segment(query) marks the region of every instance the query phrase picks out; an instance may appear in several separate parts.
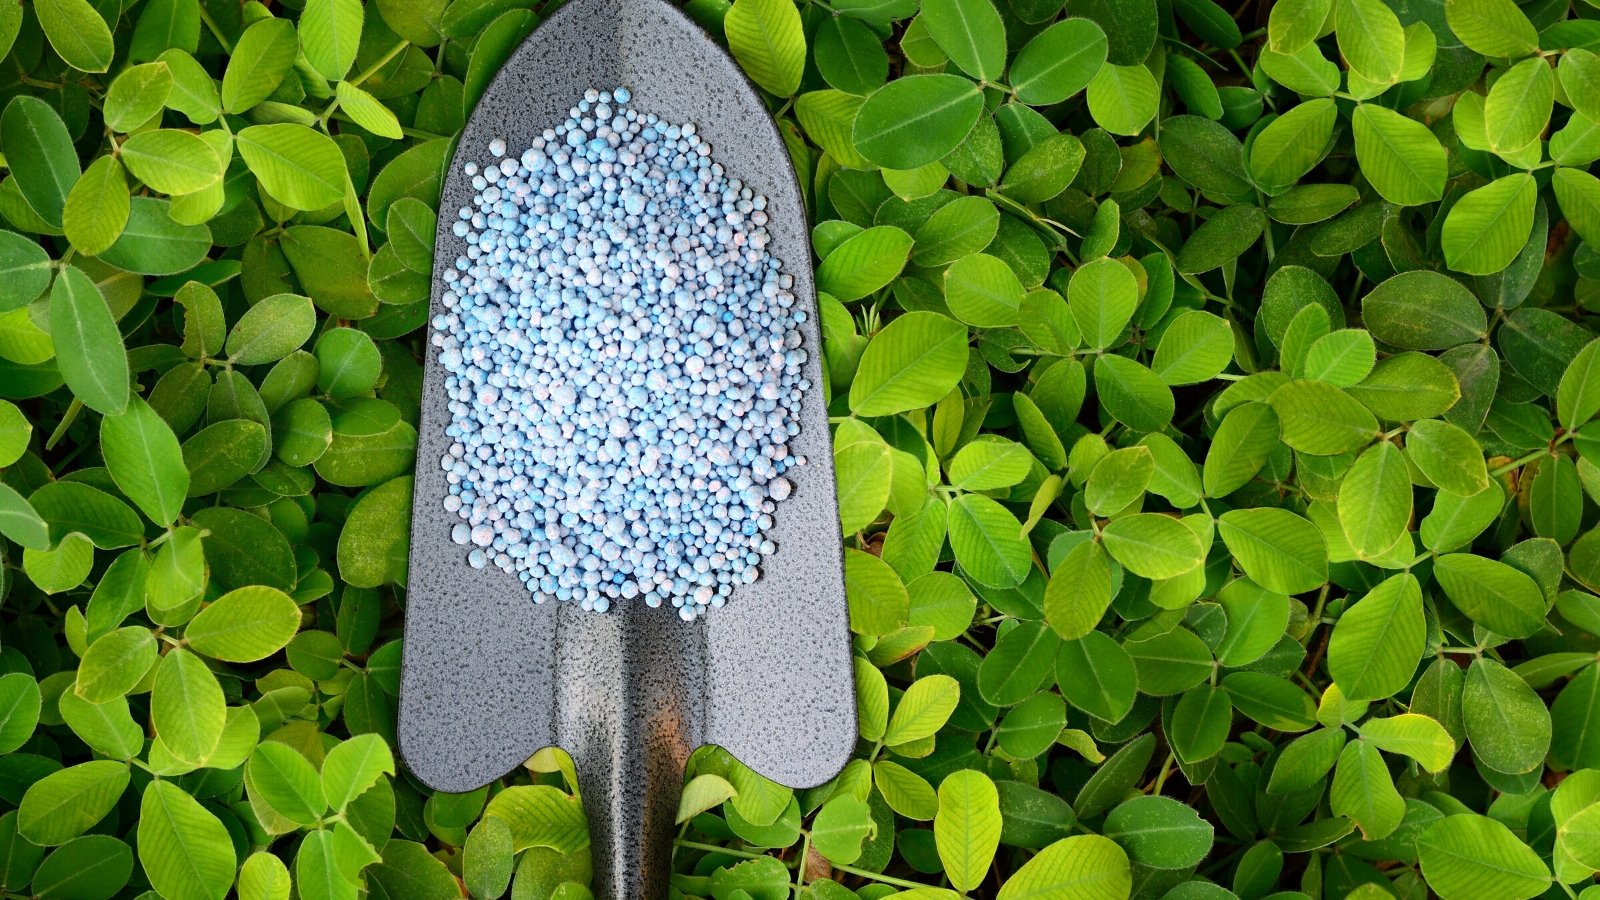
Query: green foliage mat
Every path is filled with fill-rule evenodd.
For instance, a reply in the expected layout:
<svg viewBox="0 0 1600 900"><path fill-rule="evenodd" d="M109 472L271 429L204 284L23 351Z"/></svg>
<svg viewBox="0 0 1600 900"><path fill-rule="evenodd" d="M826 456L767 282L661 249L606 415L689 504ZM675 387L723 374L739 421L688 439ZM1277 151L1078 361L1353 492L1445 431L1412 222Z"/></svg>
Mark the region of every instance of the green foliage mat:
<svg viewBox="0 0 1600 900"><path fill-rule="evenodd" d="M859 693L860 753L832 783L796 793L767 782L713 748L692 761L675 861L678 894L722 900L929 898L1504 898L1600 896L1600 406L1600 347L1588 323L1600 298L1600 195L1600 16L1587 0L1256 0L1231 11L1201 0L690 0L689 8L768 94L811 204ZM7 897L323 898L588 897L588 838L569 760L546 750L503 783L464 795L432 794L408 776L392 753L410 482L438 187L454 132L501 62L547 10L512 0L314 0L268 5L221 0L39 0L0 3L0 154L0 620L0 891Z"/></svg>

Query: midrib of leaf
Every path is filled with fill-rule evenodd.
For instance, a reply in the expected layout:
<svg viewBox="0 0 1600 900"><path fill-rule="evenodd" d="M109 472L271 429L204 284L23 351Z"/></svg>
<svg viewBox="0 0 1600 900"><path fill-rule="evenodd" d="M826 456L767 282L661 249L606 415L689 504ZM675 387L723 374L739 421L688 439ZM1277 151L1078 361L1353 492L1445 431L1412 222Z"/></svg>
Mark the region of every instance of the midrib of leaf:
<svg viewBox="0 0 1600 900"><path fill-rule="evenodd" d="M1036 77L1025 81L1020 84L1012 83L1013 90L1022 90L1034 84L1059 70L1075 63L1089 51L1091 44L1077 49L1073 52L1058 57L1056 62L1041 69Z"/></svg>
<svg viewBox="0 0 1600 900"><path fill-rule="evenodd" d="M919 364L934 354L943 350L946 345L958 341L965 345L967 336L963 333L952 332L950 337L942 341L928 345L926 349L917 354L894 374L883 380L877 388L863 397L861 405L865 406L902 382L910 379L910 372Z"/></svg>
<svg viewBox="0 0 1600 900"><path fill-rule="evenodd" d="M1388 154L1388 158L1398 165L1414 178L1425 185L1425 175L1411 164L1410 160L1397 149L1397 145L1391 141L1386 131L1378 125L1374 114L1362 115L1368 123L1368 130L1374 135L1376 140ZM1358 111L1367 108L1363 105Z"/></svg>
<svg viewBox="0 0 1600 900"><path fill-rule="evenodd" d="M867 136L867 141L875 141L904 130L913 129L919 126L925 121L945 111L961 104L971 99L973 95L969 93L964 93L940 104L925 108L923 112L909 118L904 121Z"/></svg>
<svg viewBox="0 0 1600 900"><path fill-rule="evenodd" d="M959 508L976 534L981 537L983 543L998 560L1001 556L999 545L996 541L992 540L987 529L968 504L957 502L953 506Z"/></svg>
<svg viewBox="0 0 1600 900"><path fill-rule="evenodd" d="M188 679L183 673L181 669L175 669L179 675L177 681L178 693L182 700L181 707L183 715L182 720L187 721L191 733L189 737L193 740L199 733L199 718L195 714L197 705L193 701L190 695ZM200 754L202 760L205 754ZM167 742L170 750L171 743ZM191 762L198 760L184 760Z"/></svg>
<svg viewBox="0 0 1600 900"><path fill-rule="evenodd" d="M63 282L67 299L66 310L68 314L66 323L71 343L81 355L87 374L101 394L110 396L112 385L105 380L104 367L95 361L100 358L93 353L87 338L88 331L85 327L86 321L80 304L88 302L86 298L80 299L80 293L71 282L70 278Z"/></svg>
<svg viewBox="0 0 1600 900"><path fill-rule="evenodd" d="M1362 667L1353 687L1364 686L1373 670L1373 662L1379 655L1379 651L1397 619L1401 604L1397 601L1389 604L1387 614L1372 624L1376 626L1376 632L1371 646L1366 654L1367 662Z"/></svg>
<svg viewBox="0 0 1600 900"><path fill-rule="evenodd" d="M1516 116L1525 111L1528 98L1539 79L1535 76L1523 80L1521 93L1515 97L1512 106L1512 115L1505 118L1502 122L1506 125L1516 121ZM1521 147L1500 147L1498 142L1493 136L1489 136L1492 151L1516 152ZM1489 116L1485 110L1486 130L1487 130Z"/></svg>
<svg viewBox="0 0 1600 900"><path fill-rule="evenodd" d="M19 106L19 116L22 120L25 133L32 139L25 149L31 149L49 172L53 183L64 198L69 191L69 182L74 179L60 177L67 169L66 159L58 154L51 153L45 145L41 131L36 127L34 117L25 111L26 107Z"/></svg>
<svg viewBox="0 0 1600 900"><path fill-rule="evenodd" d="M967 17L965 8L961 0L950 0L949 5L960 24L962 34L966 41L967 47L971 54L973 65L981 71L973 73L981 79L986 78L986 74L981 51L977 44L971 25Z"/></svg>
<svg viewBox="0 0 1600 900"><path fill-rule="evenodd" d="M112 778L98 777L85 783L80 787L60 795L58 802L47 807L47 813L43 818L53 823L62 811L77 803L81 799L95 793L104 786L104 784Z"/></svg>
<svg viewBox="0 0 1600 900"><path fill-rule="evenodd" d="M1493 211L1482 228L1478 230L1476 237L1470 242L1462 255L1470 255L1476 252L1505 217L1522 193L1527 181L1519 180L1516 190L1506 192L1506 198L1497 210ZM1531 178L1532 176L1524 173L1522 178ZM1509 176L1514 178L1518 176Z"/></svg>
<svg viewBox="0 0 1600 900"><path fill-rule="evenodd" d="M248 143L254 146L256 152L270 158L271 163L283 173L286 168L289 173L301 176L336 193L342 191L342 185L326 180L311 168L301 165L300 162L262 141L241 139L239 143Z"/></svg>
<svg viewBox="0 0 1600 900"><path fill-rule="evenodd" d="M1292 545L1277 543L1263 535L1236 525L1233 529L1252 543L1269 549L1292 562L1294 566L1312 575L1319 574L1306 565L1293 550Z"/></svg>
<svg viewBox="0 0 1600 900"><path fill-rule="evenodd" d="M175 856L188 873L188 880L195 884L203 885L207 883L195 862L195 854L185 839L173 810L168 804L163 790L152 787L157 793L156 800L164 824L172 841L164 849L177 849Z"/></svg>
<svg viewBox="0 0 1600 900"><path fill-rule="evenodd" d="M1365 15L1358 2L1350 0L1335 0L1340 5L1336 15L1341 22L1347 13L1352 15L1359 27L1352 30L1352 36L1358 44L1364 43L1366 48L1372 55L1386 59L1391 55L1388 48L1382 46L1371 23ZM1397 65L1394 72L1385 73L1385 77L1370 79L1374 81L1392 83L1397 75L1399 70Z"/></svg>
<svg viewBox="0 0 1600 900"><path fill-rule="evenodd" d="M85 17L84 21L76 22L68 21L69 16L53 15L56 24L64 27L53 30L46 28L46 33L52 45L59 43L73 50L76 58L92 60L95 65L103 65L102 58L91 41L89 36L97 33L94 24ZM82 9L92 15L94 19L100 19L99 14L84 0ZM58 13L63 9L62 4L46 2L39 5L43 8L52 8ZM99 24L104 30L104 19Z"/></svg>

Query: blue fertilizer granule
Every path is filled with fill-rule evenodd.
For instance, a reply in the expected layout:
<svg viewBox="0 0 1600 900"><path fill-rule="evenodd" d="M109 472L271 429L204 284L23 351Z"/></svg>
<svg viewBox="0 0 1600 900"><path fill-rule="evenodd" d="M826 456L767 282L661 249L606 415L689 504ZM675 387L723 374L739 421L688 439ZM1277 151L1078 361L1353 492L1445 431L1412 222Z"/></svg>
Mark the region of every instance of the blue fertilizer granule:
<svg viewBox="0 0 1600 900"><path fill-rule="evenodd" d="M602 612L619 600L672 605L688 620L724 603L734 587L757 580L763 558L777 549L767 536L776 505L793 490L784 473L805 460L789 450L808 382L800 327L807 319L768 244L766 200L717 164L693 124L672 124L631 108L628 90L587 91L565 120L513 156L499 138L488 143L488 160L463 165L475 193L451 228L464 250L445 274L444 311L431 321L449 407L446 510L461 517L451 533L474 567L496 566L520 578L539 604L552 598Z"/></svg>

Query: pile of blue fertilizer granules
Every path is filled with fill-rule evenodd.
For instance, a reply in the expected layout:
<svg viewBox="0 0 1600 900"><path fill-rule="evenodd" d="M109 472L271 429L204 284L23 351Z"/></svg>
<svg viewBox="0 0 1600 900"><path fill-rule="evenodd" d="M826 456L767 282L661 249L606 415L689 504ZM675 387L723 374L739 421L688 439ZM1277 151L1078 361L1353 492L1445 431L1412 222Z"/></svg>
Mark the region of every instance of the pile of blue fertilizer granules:
<svg viewBox="0 0 1600 900"><path fill-rule="evenodd" d="M807 320L770 248L766 199L723 170L692 124L671 124L632 108L628 90L587 91L566 120L515 151L494 139L485 161L463 166L475 193L451 228L464 249L444 276L443 311L431 320L449 404L446 509L460 517L452 533L474 567L496 566L521 579L537 603L553 599L604 612L615 602L671 603L688 620L724 603L734 587L758 579L763 558L777 549L767 536L777 504L792 492L787 470L805 462L787 443L799 432L800 397L809 388L800 326Z"/></svg>

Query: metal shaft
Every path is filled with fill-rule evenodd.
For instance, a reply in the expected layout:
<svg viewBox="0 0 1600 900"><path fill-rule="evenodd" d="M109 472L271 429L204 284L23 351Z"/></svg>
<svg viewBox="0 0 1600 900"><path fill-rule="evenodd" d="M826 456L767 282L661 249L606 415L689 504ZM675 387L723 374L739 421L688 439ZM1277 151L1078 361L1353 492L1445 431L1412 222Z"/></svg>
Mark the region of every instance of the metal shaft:
<svg viewBox="0 0 1600 900"><path fill-rule="evenodd" d="M681 621L669 610L624 607L602 617L571 609L559 617L563 689L557 691L559 743L573 755L590 829L596 900L663 900L667 895L674 822L688 754L698 743L704 703L704 665L699 642L683 640Z"/></svg>

